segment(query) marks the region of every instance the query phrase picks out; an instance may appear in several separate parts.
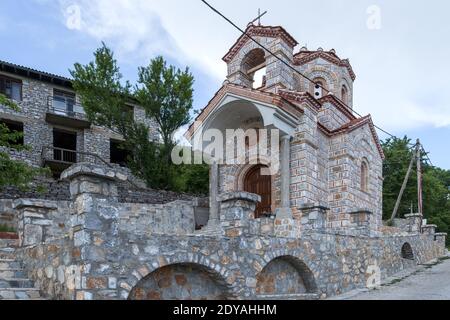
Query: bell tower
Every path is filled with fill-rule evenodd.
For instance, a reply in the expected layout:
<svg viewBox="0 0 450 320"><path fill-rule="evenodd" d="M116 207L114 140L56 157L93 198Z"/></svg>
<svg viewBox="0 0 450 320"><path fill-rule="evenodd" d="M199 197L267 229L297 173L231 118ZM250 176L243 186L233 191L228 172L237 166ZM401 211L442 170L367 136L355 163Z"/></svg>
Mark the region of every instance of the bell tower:
<svg viewBox="0 0 450 320"><path fill-rule="evenodd" d="M246 35L242 35L232 47L223 59L228 64L228 73L227 77L230 82L250 88L261 89L268 91L275 92L279 89L287 89L292 90L294 87L294 79L292 70L272 55L275 55L291 65L293 62L293 56L294 48L298 43L290 34L281 27L264 26L256 25L250 23L246 30ZM254 39L270 51L269 53L254 41L250 38ZM259 84L255 84L259 79Z"/></svg>

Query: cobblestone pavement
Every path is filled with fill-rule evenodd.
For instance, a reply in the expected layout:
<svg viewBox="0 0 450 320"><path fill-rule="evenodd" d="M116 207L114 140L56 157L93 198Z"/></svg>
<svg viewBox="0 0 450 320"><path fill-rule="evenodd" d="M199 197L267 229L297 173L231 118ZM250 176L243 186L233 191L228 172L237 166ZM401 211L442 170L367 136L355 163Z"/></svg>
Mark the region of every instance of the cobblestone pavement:
<svg viewBox="0 0 450 320"><path fill-rule="evenodd" d="M433 266L423 267L411 275L401 280L394 280L389 284L384 285L379 289L366 292L357 292L352 296L340 297L344 300L450 300L450 257L449 257Z"/></svg>

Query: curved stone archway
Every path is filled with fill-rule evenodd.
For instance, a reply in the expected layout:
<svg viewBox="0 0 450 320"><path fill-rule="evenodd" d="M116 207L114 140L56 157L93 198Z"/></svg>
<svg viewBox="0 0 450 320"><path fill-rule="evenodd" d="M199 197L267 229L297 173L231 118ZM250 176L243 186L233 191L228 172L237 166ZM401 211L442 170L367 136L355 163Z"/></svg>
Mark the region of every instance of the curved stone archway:
<svg viewBox="0 0 450 320"><path fill-rule="evenodd" d="M304 262L293 256L281 256L269 262L257 276L256 294L260 296L271 295L287 295L310 294L317 293L318 289L315 280L314 275Z"/></svg>
<svg viewBox="0 0 450 320"><path fill-rule="evenodd" d="M410 260L414 261L415 259L414 253L412 248L410 244L408 243L404 243L401 249L401 254L403 259Z"/></svg>
<svg viewBox="0 0 450 320"><path fill-rule="evenodd" d="M124 299L130 299L131 293L139 284L143 279L147 278L156 271L169 266L180 265L195 266L197 270L201 270L210 275L211 279L227 290L228 299L236 299L237 295L237 290L235 280L231 271L226 266L212 263L210 259L200 254L176 254L169 256L160 256L155 258L156 262L139 265L136 269L130 271L129 275L125 280L120 281L119 286L121 289L121 297Z"/></svg>
<svg viewBox="0 0 450 320"><path fill-rule="evenodd" d="M191 263L183 263L165 266L154 271L139 281L131 291L129 296L129 300L227 300L233 298L230 289L226 283L217 272L202 265Z"/></svg>

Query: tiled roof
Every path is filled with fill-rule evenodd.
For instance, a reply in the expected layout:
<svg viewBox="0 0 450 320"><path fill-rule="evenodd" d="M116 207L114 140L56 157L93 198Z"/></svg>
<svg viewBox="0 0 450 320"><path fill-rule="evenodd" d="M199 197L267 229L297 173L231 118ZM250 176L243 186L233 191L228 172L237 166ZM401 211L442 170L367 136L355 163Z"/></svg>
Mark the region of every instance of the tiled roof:
<svg viewBox="0 0 450 320"><path fill-rule="evenodd" d="M308 102L318 110L322 107L321 103L316 99L308 92L300 92L288 90L279 90L279 95L289 101L294 103L297 102Z"/></svg>
<svg viewBox="0 0 450 320"><path fill-rule="evenodd" d="M279 26L261 26L249 25L245 31L248 35L252 36L261 36L266 37L281 38L294 48L298 43L283 27ZM252 40L246 35L242 35L231 48L228 52L223 59L227 63L231 61L239 51L247 42Z"/></svg>
<svg viewBox="0 0 450 320"><path fill-rule="evenodd" d="M337 108L345 115L347 116L349 120L352 120L357 119L352 110L339 99L333 94L329 94L324 96L318 100L322 105L325 103L331 103Z"/></svg>
<svg viewBox="0 0 450 320"><path fill-rule="evenodd" d="M42 71L12 63L0 60L0 71L13 74L32 79L52 83L58 85L64 86L70 88L72 87L72 79Z"/></svg>
<svg viewBox="0 0 450 320"><path fill-rule="evenodd" d="M258 89L248 88L244 86L226 82L225 83L208 103L207 105L196 118L195 121L204 121L211 113L217 104L225 95L231 93L246 98L277 106L279 108L297 118L304 112L298 105L291 102L280 95ZM193 123L186 134L189 137L193 132Z"/></svg>
<svg viewBox="0 0 450 320"><path fill-rule="evenodd" d="M375 126L372 120L371 114L364 117L357 118L334 130L330 130L320 123L318 123L318 128L329 137L335 136L341 134L349 133L367 124L369 125L373 138L377 145L377 148L382 158L384 159L385 155L380 141L376 132Z"/></svg>
<svg viewBox="0 0 450 320"><path fill-rule="evenodd" d="M321 51L323 50L313 51L303 50L294 55L294 65L302 65L312 61L318 58L322 58L327 61L335 64L339 66L347 68L347 69L353 81L356 79L356 75L353 70L349 60L347 59L342 59L333 51L335 50L329 51Z"/></svg>
<svg viewBox="0 0 450 320"><path fill-rule="evenodd" d="M286 90L280 90L278 94L273 93L257 89L248 88L240 85L225 82L225 84L220 88L195 120L196 121L204 121L211 113L222 98L229 93L238 95L242 97L274 105L296 117L305 112L299 104L300 103L307 102L319 111L324 102L333 102L333 105L346 114L349 118L349 122L335 130L330 130L320 123L318 123L318 127L322 132L331 137L337 135L351 132L369 123L371 132L376 143L381 156L384 160L384 153L373 123L372 119L370 115L359 118L355 117L352 112L335 98L333 99L331 95L329 99L316 99L310 94L306 92L298 92ZM194 128L194 122L189 128L185 135L188 139L192 136Z"/></svg>

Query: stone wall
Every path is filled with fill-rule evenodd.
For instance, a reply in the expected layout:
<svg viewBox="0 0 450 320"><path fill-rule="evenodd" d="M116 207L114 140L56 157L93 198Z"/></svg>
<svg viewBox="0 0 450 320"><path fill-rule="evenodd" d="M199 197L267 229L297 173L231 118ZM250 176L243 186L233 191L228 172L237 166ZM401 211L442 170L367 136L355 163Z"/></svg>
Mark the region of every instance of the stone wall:
<svg viewBox="0 0 450 320"><path fill-rule="evenodd" d="M387 232L378 236L369 233L352 235L340 234L323 223L327 211L323 208L303 208L301 220L267 218L255 220L252 214L259 196L241 192L221 195L221 221L214 232L194 232L194 211L192 203L177 202L161 206L149 206L119 203L117 188L121 176L97 166L77 165L62 174L69 182L73 200L66 211L59 208L60 204L24 201L20 203L24 225L21 240L25 245L20 255L31 276L51 298L60 299L197 299L309 299L329 297L358 288L370 287L402 270L433 260L445 254L444 235L420 232L416 230ZM412 249L413 258L404 259L401 249L408 243ZM45 221L41 237L26 232L40 225ZM60 217L71 223L66 228L60 228ZM298 224L306 225L305 231L299 231ZM51 224L47 220L53 215L56 221ZM59 228L60 233L47 232ZM34 226L27 230L26 225Z"/></svg>
<svg viewBox="0 0 450 320"><path fill-rule="evenodd" d="M196 222L194 210L194 205L192 201L176 201L164 205L134 204L130 203L124 204L120 204L118 208L119 212L119 218L120 222L118 227L120 232L129 233L134 233L139 235L162 234L194 234L196 227Z"/></svg>

